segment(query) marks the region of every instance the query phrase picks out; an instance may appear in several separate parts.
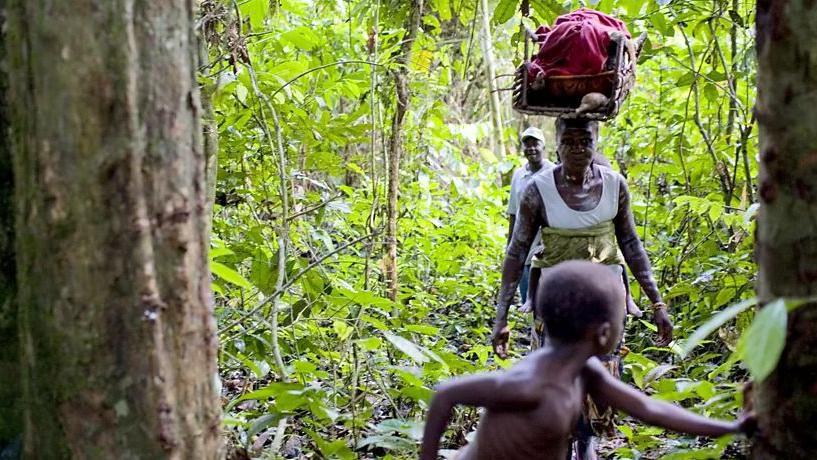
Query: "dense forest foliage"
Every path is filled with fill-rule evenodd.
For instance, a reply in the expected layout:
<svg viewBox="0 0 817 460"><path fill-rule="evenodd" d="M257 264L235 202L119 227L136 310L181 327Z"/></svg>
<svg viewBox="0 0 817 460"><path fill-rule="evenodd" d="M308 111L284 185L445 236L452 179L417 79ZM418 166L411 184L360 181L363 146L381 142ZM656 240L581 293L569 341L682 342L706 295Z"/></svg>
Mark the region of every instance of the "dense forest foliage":
<svg viewBox="0 0 817 460"><path fill-rule="evenodd" d="M253 457L317 455L327 458L416 458L424 411L435 384L452 376L508 366L491 354L489 336L507 234L506 208L510 173L523 162L517 135L530 124L553 134L553 119L518 115L510 109L513 68L523 59L520 24L533 28L582 5L621 17L633 34L649 33L639 64L636 87L616 119L603 125L599 146L630 184L636 221L676 327L676 340L667 348L653 347L654 327L646 318L629 320L624 380L648 393L714 417L733 418L742 404L741 389L750 372L763 374L774 349L740 337L751 328L754 273L752 223L756 205L757 135L752 109L755 96L754 3L743 0L530 0L530 17L522 18L518 0L235 0L202 2L200 28L209 48L209 61L199 71L203 86L212 99L213 129L218 135L218 172L210 259L215 282L223 405L233 456L245 449ZM620 436L603 446L618 458L714 458L739 456L743 446L732 439L706 440L675 436L621 419ZM397 216L398 296L391 301L386 285L389 152L395 134L402 139ZM444 443L459 447L475 427L476 411L458 411ZM403 123L393 122L399 105L394 81L406 70L410 95ZM528 349L523 327L530 319L514 311L516 357ZM403 47L413 7L422 6L419 32L409 47ZM751 331L782 343L782 333L769 321ZM721 319L691 341L690 337L719 311ZM554 160L551 140L545 148Z"/></svg>

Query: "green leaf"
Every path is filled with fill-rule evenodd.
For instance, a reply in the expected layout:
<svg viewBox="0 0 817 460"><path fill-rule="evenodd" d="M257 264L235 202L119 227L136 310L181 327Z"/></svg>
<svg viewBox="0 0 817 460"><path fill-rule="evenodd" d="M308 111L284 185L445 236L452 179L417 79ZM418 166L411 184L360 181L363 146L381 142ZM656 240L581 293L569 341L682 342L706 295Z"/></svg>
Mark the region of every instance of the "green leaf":
<svg viewBox="0 0 817 460"><path fill-rule="evenodd" d="M519 5L520 0L500 0L495 9L491 21L495 25L503 24L512 18Z"/></svg>
<svg viewBox="0 0 817 460"><path fill-rule="evenodd" d="M236 271L218 262L212 261L210 264L212 273L216 275L220 278L230 283L246 289L250 289L254 286Z"/></svg>
<svg viewBox="0 0 817 460"><path fill-rule="evenodd" d="M642 0L627 0L625 3L625 7L628 15L633 17L639 15L645 3L647 3Z"/></svg>
<svg viewBox="0 0 817 460"><path fill-rule="evenodd" d="M235 253L227 247L220 246L222 247L215 247L210 249L209 254L210 259L212 260L216 258L228 255L232 255Z"/></svg>
<svg viewBox="0 0 817 460"><path fill-rule="evenodd" d="M419 442L422 438L423 428L423 423L413 420L386 419L379 423L375 427L375 431L379 433L387 433L396 432L404 435Z"/></svg>
<svg viewBox="0 0 817 460"><path fill-rule="evenodd" d="M235 91L236 99L243 104L247 104L248 90L243 84L239 83L236 86Z"/></svg>
<svg viewBox="0 0 817 460"><path fill-rule="evenodd" d="M716 70L713 70L707 75L709 79L710 79L716 82L719 82L727 80L727 75L723 73Z"/></svg>
<svg viewBox="0 0 817 460"><path fill-rule="evenodd" d="M668 22L664 14L660 12L656 12L650 16L650 20L656 28L661 34L665 36L670 37L674 35L674 28L672 24Z"/></svg>
<svg viewBox="0 0 817 460"><path fill-rule="evenodd" d="M740 26L740 27L744 27L744 20L743 18L737 11L733 10L729 10L729 15L733 22L734 22Z"/></svg>
<svg viewBox="0 0 817 460"><path fill-rule="evenodd" d="M762 382L775 368L785 345L787 321L787 307L785 299L776 299L762 308L756 316L749 329L742 337L743 345L743 360L756 382Z"/></svg>
<svg viewBox="0 0 817 460"><path fill-rule="evenodd" d="M757 298L752 298L740 302L729 307L719 312L696 330L683 344L681 356L682 358L686 357L704 339L727 322L734 318L740 313L757 304Z"/></svg>
<svg viewBox="0 0 817 460"><path fill-rule="evenodd" d="M323 439L322 435L308 429L303 429L315 442L324 458L339 458L343 460L349 459L350 460L355 458L354 452L346 445L346 441L343 439L338 439L330 441Z"/></svg>
<svg viewBox="0 0 817 460"><path fill-rule="evenodd" d="M451 9L450 0L436 0L436 8L441 20L448 21L452 19L452 14Z"/></svg>
<svg viewBox="0 0 817 460"><path fill-rule="evenodd" d="M266 428L278 422L281 418L281 414L265 414L255 419L247 432L247 440L248 442L257 434Z"/></svg>
<svg viewBox="0 0 817 460"><path fill-rule="evenodd" d="M260 30L263 24L269 5L268 0L249 0L240 5L240 11L242 15L249 18L250 25L253 30Z"/></svg>
<svg viewBox="0 0 817 460"><path fill-rule="evenodd" d="M695 81L695 76L693 72L687 72L678 79L676 83L676 86L687 86L691 84Z"/></svg>
<svg viewBox="0 0 817 460"><path fill-rule="evenodd" d="M427 325L411 324L413 325L408 325L404 328L409 331L431 336L435 336L439 334L440 330L436 327Z"/></svg>
<svg viewBox="0 0 817 460"><path fill-rule="evenodd" d="M712 83L708 83L704 85L703 92L706 99L711 103L715 103L720 99L720 94L716 87Z"/></svg>
<svg viewBox="0 0 817 460"><path fill-rule="evenodd" d="M247 400L263 400L277 397L287 391L296 391L303 390L303 386L296 383L274 382L265 387L246 394L230 402L225 409L229 410L238 403Z"/></svg>
<svg viewBox="0 0 817 460"><path fill-rule="evenodd" d="M308 51L316 47L320 44L320 39L310 28L304 27L299 27L289 31L281 35L282 40L289 43L302 50Z"/></svg>
<svg viewBox="0 0 817 460"><path fill-rule="evenodd" d="M372 351L380 348L382 341L379 337L369 337L364 339L359 339L355 341L360 348L365 351Z"/></svg>
<svg viewBox="0 0 817 460"><path fill-rule="evenodd" d="M398 349L404 353L417 363L423 364L429 361L429 357L424 354L414 343L400 336L388 332L384 332L384 336Z"/></svg>
<svg viewBox="0 0 817 460"><path fill-rule="evenodd" d="M350 326L343 321L335 320L333 323L333 328L338 337L339 341L345 341L354 332L354 328Z"/></svg>

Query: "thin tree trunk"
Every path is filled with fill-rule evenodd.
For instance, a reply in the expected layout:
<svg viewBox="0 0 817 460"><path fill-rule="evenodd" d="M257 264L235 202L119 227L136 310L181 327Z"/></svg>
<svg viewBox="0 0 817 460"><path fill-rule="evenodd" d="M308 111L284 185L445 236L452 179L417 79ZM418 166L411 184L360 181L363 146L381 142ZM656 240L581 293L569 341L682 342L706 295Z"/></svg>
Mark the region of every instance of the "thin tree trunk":
<svg viewBox="0 0 817 460"><path fill-rule="evenodd" d="M0 452L21 437L22 427L20 372L20 353L18 335L16 292L16 273L14 247L14 186L11 153L9 143L6 94L7 90L6 59L6 46L3 22L5 17L5 0L0 0L0 62L4 71L0 71Z"/></svg>
<svg viewBox="0 0 817 460"><path fill-rule="evenodd" d="M757 252L759 267L757 289L759 299L764 302L781 297L803 297L817 295L817 149L817 6L817 1L758 0L757 7L758 94L756 112L760 130L760 163L759 193L761 202L757 227ZM817 418L817 394L814 387L817 374L817 305L812 304L801 307L790 315L786 346L776 369L765 381L757 385L755 408L758 414L760 433L753 446L752 457L758 459L813 459L817 450L817 432L812 425Z"/></svg>
<svg viewBox="0 0 817 460"><path fill-rule="evenodd" d="M500 160L504 158L506 154L504 139L501 106L496 79L495 64L488 6L487 0L481 0L482 18L482 26L481 43L485 64L487 85L490 95L491 116L494 133L494 143L496 148L494 152Z"/></svg>
<svg viewBox="0 0 817 460"><path fill-rule="evenodd" d="M218 165L218 126L215 120L212 105L212 95L216 84L202 86L201 91L202 121L205 162L205 188L206 192L205 209L205 215L207 222L205 233L205 239L209 242L212 224ZM198 41L198 63L199 69L206 68L209 63L208 51L206 41L199 36Z"/></svg>
<svg viewBox="0 0 817 460"><path fill-rule="evenodd" d="M389 174L388 183L387 228L386 240L387 250L385 261L385 270L389 299L397 300L398 288L397 247L397 226L400 161L402 153L402 128L410 97L409 82L409 64L412 52L412 46L419 30L423 7L423 0L411 0L410 11L407 21L406 28L407 32L402 43L400 54L397 59L399 67L395 74L396 105L392 125L388 163Z"/></svg>
<svg viewBox="0 0 817 460"><path fill-rule="evenodd" d="M18 292L23 350L25 458L216 458L220 450L220 408L215 385L217 348L207 259L205 158L198 87L195 80L197 43L193 28L193 2L177 0L154 2L71 0L11 0L9 11L9 67L11 75L9 97L14 162Z"/></svg>

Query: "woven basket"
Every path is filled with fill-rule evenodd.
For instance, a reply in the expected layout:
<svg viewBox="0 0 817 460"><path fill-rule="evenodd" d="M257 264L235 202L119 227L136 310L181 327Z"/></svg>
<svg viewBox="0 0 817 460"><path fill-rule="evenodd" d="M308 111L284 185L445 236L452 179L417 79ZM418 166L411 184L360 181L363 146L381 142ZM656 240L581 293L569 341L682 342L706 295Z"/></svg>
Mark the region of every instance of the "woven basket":
<svg viewBox="0 0 817 460"><path fill-rule="evenodd" d="M533 90L530 86L527 69L531 62L527 59L516 71L513 89L513 108L520 113L568 118L581 118L597 120L609 120L616 116L621 106L635 82L635 62L631 62L625 44L613 41L611 45L606 71L593 75L559 76L546 77L541 88ZM580 105L582 97L590 92L598 92L608 97L609 102L596 110L578 115L574 112ZM525 54L528 55L527 49L531 35L526 33ZM638 51L646 36L643 35L637 39Z"/></svg>

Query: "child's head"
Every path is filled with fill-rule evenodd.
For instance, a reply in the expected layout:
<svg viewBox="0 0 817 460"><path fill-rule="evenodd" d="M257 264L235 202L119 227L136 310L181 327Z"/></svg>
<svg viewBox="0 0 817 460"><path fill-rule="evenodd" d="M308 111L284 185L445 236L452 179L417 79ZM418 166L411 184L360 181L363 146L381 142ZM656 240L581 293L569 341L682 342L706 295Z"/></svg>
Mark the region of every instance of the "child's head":
<svg viewBox="0 0 817 460"><path fill-rule="evenodd" d="M619 341L623 327L623 317L625 309L625 293L621 277L607 266L584 261L567 261L543 271L536 297L536 309L539 317L544 318L548 336L555 341L563 343L573 343L585 340L591 340L601 354L610 352Z"/></svg>

